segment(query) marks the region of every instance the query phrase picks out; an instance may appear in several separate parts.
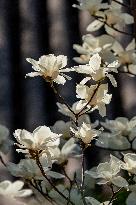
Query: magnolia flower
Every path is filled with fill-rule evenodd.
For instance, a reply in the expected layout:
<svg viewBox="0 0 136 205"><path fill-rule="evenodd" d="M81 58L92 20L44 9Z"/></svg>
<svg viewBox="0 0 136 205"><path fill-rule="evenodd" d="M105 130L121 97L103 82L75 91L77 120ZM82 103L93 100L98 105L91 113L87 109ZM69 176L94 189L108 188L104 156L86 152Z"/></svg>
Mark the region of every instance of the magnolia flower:
<svg viewBox="0 0 136 205"><path fill-rule="evenodd" d="M22 189L24 185L24 182L23 182L19 180L18 180L14 182L13 183L7 180L6 180L0 183L0 194L3 198L4 199L6 200L7 199L11 201L8 201L8 204L12 203L11 204L14 202L15 205L17 203L17 199L20 198L30 196L32 193L33 192L29 189Z"/></svg>
<svg viewBox="0 0 136 205"><path fill-rule="evenodd" d="M135 75L136 71L136 60L135 45L135 41L134 39L127 45L126 49L125 47L124 49L120 43L116 41L113 45L112 48L115 53L115 54L117 57L120 65L124 65L123 66L126 70L128 67L128 72L129 70L132 74L134 73Z"/></svg>
<svg viewBox="0 0 136 205"><path fill-rule="evenodd" d="M125 24L130 24L134 23L134 21L133 16L127 13L123 13L120 8L119 5L115 6L116 4L116 2L112 2L109 9L105 10L104 12L106 19L106 23L111 26L113 26L113 25L117 28L125 26Z"/></svg>
<svg viewBox="0 0 136 205"><path fill-rule="evenodd" d="M31 133L26 130L19 130L21 129L15 130L14 136L18 142L17 145L20 149L17 149L17 151L31 155L32 158L35 158L35 154L42 155L43 153L47 155L48 159L50 159L52 155L52 150L59 145L60 141L60 138L61 134L58 134L51 132L50 128L46 126L40 126L33 131L33 133Z"/></svg>
<svg viewBox="0 0 136 205"><path fill-rule="evenodd" d="M96 37L91 34L87 34L82 37L83 42L82 46L78 45L79 44L74 44L73 47L80 55L80 57L75 57L74 59L77 63L84 64L88 63L90 59L90 57L96 53L100 53L99 54L104 62L106 62L110 63L114 61L115 59L115 58L112 52L110 51L115 40L110 36L105 34L100 36Z"/></svg>
<svg viewBox="0 0 136 205"><path fill-rule="evenodd" d="M110 9L109 9L105 11L104 12L104 22L106 22L106 24L104 26L107 33L113 36L119 35L117 34L120 32L115 31L114 28L118 30L123 31L126 24L127 25L132 24L134 23L134 19L133 16L127 13L123 13L121 9L120 10L119 5L118 3L116 7L115 6L116 3L113 0L110 6Z"/></svg>
<svg viewBox="0 0 136 205"><path fill-rule="evenodd" d="M91 107L93 112L94 109L98 109L101 116L105 116L106 114L106 109L105 105L110 103L110 102L112 95L107 93L108 91L108 84L101 84L100 86L96 85L92 85L89 87L86 85L81 84L77 84L76 88L77 98L80 98L79 105L77 106L82 107L83 107L87 104L88 104L87 106L90 111Z"/></svg>
<svg viewBox="0 0 136 205"><path fill-rule="evenodd" d="M89 201L89 204L94 205L112 205L112 202L108 201L102 202L102 203L95 199L96 198L90 197L85 197L87 203L87 205Z"/></svg>
<svg viewBox="0 0 136 205"><path fill-rule="evenodd" d="M89 63L90 64L76 66L74 67L76 72L81 73L83 73L89 75L90 77L91 78L96 81L99 81L105 78L106 77L108 77L110 80L113 86L116 87L117 85L117 83L114 77L112 77L114 76L108 73L112 72L116 73L118 72L117 69L118 61L113 61L115 62L108 64L106 67L106 65L102 67L101 66L101 58L98 53L96 54L95 54L90 58ZM88 79L89 81L89 77L88 77L86 81L86 83Z"/></svg>
<svg viewBox="0 0 136 205"><path fill-rule="evenodd" d="M136 174L136 154L132 153L126 153L128 154L124 154L124 163L122 162L121 168L124 169L133 174Z"/></svg>
<svg viewBox="0 0 136 205"><path fill-rule="evenodd" d="M31 77L39 76L43 76L45 80L52 83L53 82L55 82L59 84L64 84L66 81L65 76L68 80L69 79L71 78L63 74L63 72L68 72L73 70L68 68L64 69L63 69L67 64L67 57L63 55L55 56L52 54L48 54L50 55L44 55L39 58L39 61L33 60L35 59L28 58L26 59L28 62L32 64L32 68L33 68L35 72L32 72L25 75Z"/></svg>
<svg viewBox="0 0 136 205"><path fill-rule="evenodd" d="M42 175L40 170L37 164L36 165L36 161L32 159L23 159L17 164L15 164L10 162L7 164L7 168L13 176L18 177L22 177L22 178L31 180L34 179L42 179ZM50 169L52 165L48 163L48 161L42 156L41 158L40 156L40 161L45 172L46 172Z"/></svg>
<svg viewBox="0 0 136 205"><path fill-rule="evenodd" d="M54 160L61 164L61 163L65 163L68 159L70 157L76 157L76 155L80 153L80 147L75 143L75 139L74 138L70 138L62 147L61 149L59 148L58 147L53 150L54 154Z"/></svg>
<svg viewBox="0 0 136 205"><path fill-rule="evenodd" d="M87 28L87 31L91 32L96 31L99 29L103 26L104 26L107 33L113 36L115 36L120 32L115 31L114 28L119 30L123 30L125 26L126 25L133 24L134 22L134 20L133 16L127 13L123 13L121 9L121 6L117 3L113 1L112 1L110 5L109 4L109 8L104 10L105 11L100 11L96 13L92 14L92 15L97 17L99 19L94 20Z"/></svg>
<svg viewBox="0 0 136 205"><path fill-rule="evenodd" d="M87 124L83 122L83 123L78 129L78 130L73 129L75 128L71 128L71 131L74 133L75 137L76 137L82 140L85 144L89 144L97 135L98 137L99 132L97 130L93 129L92 128L91 124Z"/></svg>
<svg viewBox="0 0 136 205"><path fill-rule="evenodd" d="M108 120L108 118L105 122L101 122L101 125L112 132L113 133L117 134L118 135L125 136L129 136L129 139L132 140L136 137L136 117L134 117L129 121L127 118L123 117L118 117L114 120Z"/></svg>
<svg viewBox="0 0 136 205"><path fill-rule="evenodd" d="M83 10L87 10L89 11L91 15L95 15L99 10L104 9L106 9L110 6L106 3L102 3L102 0L77 0L79 1L79 5L74 4L73 7L77 7L79 9Z"/></svg>
<svg viewBox="0 0 136 205"><path fill-rule="evenodd" d="M117 133L101 132L100 136L99 137L96 142L95 141L96 146L109 149L114 150L118 150L118 151L131 149L131 145L127 138L126 138L123 136Z"/></svg>
<svg viewBox="0 0 136 205"><path fill-rule="evenodd" d="M91 169L91 170L85 172L88 174L92 177L97 179L101 179L100 180L97 184L101 184L100 185L108 183L112 183L117 186L120 187L127 187L128 185L127 181L123 178L121 176L117 176L117 175L120 171L122 162L117 158L112 155L110 155L110 160L109 162L101 163L96 167Z"/></svg>
<svg viewBox="0 0 136 205"><path fill-rule="evenodd" d="M108 120L108 118L105 122L101 122L101 125L105 128L111 132L104 131L106 132L102 132L99 138L96 143L97 146L100 147L109 148L115 150L113 149L119 150L123 150L127 149L127 150L132 148L134 151L136 148L136 138L135 140L136 134L136 117L134 117L129 121L127 118L123 117L118 117L114 120Z"/></svg>
<svg viewBox="0 0 136 205"><path fill-rule="evenodd" d="M32 159L23 159L18 163L20 164L9 163L7 166L8 169L12 175L17 177L21 177L25 179L32 180L32 179L39 180L43 180L43 176L41 172L41 171L36 163L36 161ZM47 176L55 178L64 178L64 175L61 174L50 170L52 165L53 164L49 164L46 158L47 157L42 156L41 158L40 156L40 161L45 173L46 173Z"/></svg>

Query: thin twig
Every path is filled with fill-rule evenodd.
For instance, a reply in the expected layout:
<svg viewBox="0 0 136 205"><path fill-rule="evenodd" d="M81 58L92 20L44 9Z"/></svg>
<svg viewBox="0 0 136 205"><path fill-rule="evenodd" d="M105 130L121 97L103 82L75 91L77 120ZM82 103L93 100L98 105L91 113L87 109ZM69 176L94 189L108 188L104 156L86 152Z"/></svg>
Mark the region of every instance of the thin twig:
<svg viewBox="0 0 136 205"><path fill-rule="evenodd" d="M54 86L52 85L53 90L54 92L57 96L58 97L60 98L63 103L64 103L71 113L73 113L75 117L75 113L67 103L64 98L60 95Z"/></svg>
<svg viewBox="0 0 136 205"><path fill-rule="evenodd" d="M120 2L117 0L112 0L115 2L131 10L136 10L134 8L122 2Z"/></svg>
<svg viewBox="0 0 136 205"><path fill-rule="evenodd" d="M97 85L96 89L95 89L93 94L90 99L82 109L76 114L78 117L82 115L81 113L82 113L91 102L95 95L101 83L100 81Z"/></svg>
<svg viewBox="0 0 136 205"><path fill-rule="evenodd" d="M50 184L59 195L67 201L69 200L69 198L65 196L62 192L60 192L57 188L47 176L45 173L39 158L39 156L36 156L36 162L43 176ZM74 203L70 201L71 204L74 205Z"/></svg>
<svg viewBox="0 0 136 205"><path fill-rule="evenodd" d="M73 184L73 182L72 184L70 180L70 183L69 194L68 198L70 199L67 201L67 205L69 205L71 198L71 191Z"/></svg>
<svg viewBox="0 0 136 205"><path fill-rule="evenodd" d="M81 147L82 149L82 164L81 177L81 187L80 185L81 194L83 202L84 205L88 205L87 204L84 197L84 187L85 173L85 162L84 149L85 148Z"/></svg>
<svg viewBox="0 0 136 205"><path fill-rule="evenodd" d="M69 200L67 201L67 205L69 205L71 198L71 191L73 184L73 180L71 180L71 179L67 174L65 170L65 168L63 168L63 170L64 174L69 181L70 186L68 192L69 190L69 197L68 195Z"/></svg>
<svg viewBox="0 0 136 205"><path fill-rule="evenodd" d="M112 196L108 204L109 205L114 201L116 196L123 188L124 187L119 188L115 193L114 191L112 183L110 186L112 191Z"/></svg>
<svg viewBox="0 0 136 205"><path fill-rule="evenodd" d="M28 179L28 183L35 189L47 200L49 201L47 202L51 202L49 203L53 204L53 199L49 196L46 194L40 189L39 188L36 183L35 186L30 179L29 181Z"/></svg>
<svg viewBox="0 0 136 205"><path fill-rule="evenodd" d="M113 29L114 30L118 32L129 36L133 36L134 38L134 34L133 33L129 33L118 29L113 26L111 26L105 21L101 20L101 18L102 17L98 16L93 15L94 18L99 21L103 23L108 26L108 27Z"/></svg>

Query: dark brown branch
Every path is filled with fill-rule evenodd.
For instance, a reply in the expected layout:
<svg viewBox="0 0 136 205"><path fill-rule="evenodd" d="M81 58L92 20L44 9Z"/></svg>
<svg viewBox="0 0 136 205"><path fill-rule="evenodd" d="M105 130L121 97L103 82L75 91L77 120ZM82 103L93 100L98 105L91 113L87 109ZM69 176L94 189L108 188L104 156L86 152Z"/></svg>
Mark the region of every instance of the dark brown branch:
<svg viewBox="0 0 136 205"><path fill-rule="evenodd" d="M93 15L94 18L99 21L105 24L106 25L110 28L111 28L116 31L122 34L124 34L129 36L133 36L134 38L134 34L133 33L129 33L118 29L113 26L111 26L105 21L101 20L101 17L99 16L95 16Z"/></svg>
<svg viewBox="0 0 136 205"><path fill-rule="evenodd" d="M122 6L123 6L131 10L136 10L134 8L122 2L120 2L117 0L112 0L115 2L121 5Z"/></svg>
<svg viewBox="0 0 136 205"><path fill-rule="evenodd" d="M81 187L80 185L81 194L83 202L84 205L88 205L87 204L84 197L84 187L85 173L85 162L84 149L85 148L81 147L82 149L82 164L81 177Z"/></svg>
<svg viewBox="0 0 136 205"><path fill-rule="evenodd" d="M47 195L46 197L46 194L42 192L40 188L36 185L33 184L32 181L28 180L28 183L35 189L46 199L51 203L52 203L50 197L49 199Z"/></svg>
<svg viewBox="0 0 136 205"><path fill-rule="evenodd" d="M62 192L60 192L50 179L49 179L45 173L39 158L39 156L36 156L35 160L36 158L36 162L41 172L41 173L43 176L49 183L58 194L67 201L69 201L69 198L65 196ZM70 201L71 204L74 205L74 203Z"/></svg>
<svg viewBox="0 0 136 205"><path fill-rule="evenodd" d="M93 94L90 99L82 109L76 114L78 117L82 115L82 113L91 102L95 95L98 90L99 87L101 83L100 81L97 85L96 89L95 89Z"/></svg>
<svg viewBox="0 0 136 205"><path fill-rule="evenodd" d="M75 115L75 113L67 103L66 101L65 103L65 100L58 92L54 86L52 86L53 90L57 97L59 97L63 103L64 103L71 113L73 113L74 117Z"/></svg>
<svg viewBox="0 0 136 205"><path fill-rule="evenodd" d="M123 189L123 187L119 188L115 193L114 191L112 183L110 186L112 191L112 196L108 204L109 205L115 200L115 198L119 192Z"/></svg>

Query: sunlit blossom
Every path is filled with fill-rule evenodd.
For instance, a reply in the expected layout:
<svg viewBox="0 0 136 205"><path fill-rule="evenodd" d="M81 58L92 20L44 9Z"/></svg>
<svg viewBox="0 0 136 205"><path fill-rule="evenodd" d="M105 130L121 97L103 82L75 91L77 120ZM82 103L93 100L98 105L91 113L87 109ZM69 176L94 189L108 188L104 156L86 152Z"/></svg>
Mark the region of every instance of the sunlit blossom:
<svg viewBox="0 0 136 205"><path fill-rule="evenodd" d="M66 81L66 79L64 78L71 79L70 77L62 73L65 72L69 72L73 70L68 68L64 68L67 64L67 57L63 55L55 56L54 54L50 54L48 55L44 55L40 57L38 61L35 60L31 58L27 58L26 60L30 63L32 64L32 68L33 68L35 72L32 72L25 75L31 77L39 76L43 76L46 81L51 83L54 82L58 83L59 84L64 84Z"/></svg>

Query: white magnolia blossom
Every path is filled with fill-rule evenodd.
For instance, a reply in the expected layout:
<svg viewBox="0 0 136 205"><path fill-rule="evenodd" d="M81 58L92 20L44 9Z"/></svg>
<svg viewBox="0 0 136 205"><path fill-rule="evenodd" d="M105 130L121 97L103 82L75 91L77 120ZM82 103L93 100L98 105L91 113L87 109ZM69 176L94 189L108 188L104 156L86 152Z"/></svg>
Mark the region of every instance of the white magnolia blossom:
<svg viewBox="0 0 136 205"><path fill-rule="evenodd" d="M95 14L91 14L94 16L99 19L97 19L92 22L87 28L87 31L91 32L96 31L102 27L103 26L104 26L107 33L113 36L114 36L118 35L119 31L118 33L114 28L118 30L119 30L123 31L126 24L127 25L132 24L134 23L134 19L133 16L127 13L124 13L122 12L120 4L119 4L115 2L113 0L109 6L109 8L103 11L100 11ZM122 2L121 0L119 1Z"/></svg>
<svg viewBox="0 0 136 205"><path fill-rule="evenodd" d="M134 19L133 16L127 13L123 13L121 9L121 6L117 3L113 1L112 1L110 5L110 8L104 11L105 16L106 20L106 22L108 25L113 26L113 25L117 28L123 28L125 25L126 23L127 25L130 24L134 23Z"/></svg>
<svg viewBox="0 0 136 205"><path fill-rule="evenodd" d="M128 150L132 148L134 149L132 150L136 150L136 117L134 117L130 120L124 117L118 117L114 120L108 120L107 118L105 122L101 122L101 125L108 130L101 133L98 140L96 142L96 146L105 148L109 148L115 150ZM109 131L111 132L108 132Z"/></svg>
<svg viewBox="0 0 136 205"><path fill-rule="evenodd" d="M90 203L88 204L95 205L112 205L112 202L108 201L103 202L99 202L99 201L92 197L85 197L87 204Z"/></svg>
<svg viewBox="0 0 136 205"><path fill-rule="evenodd" d="M90 87L86 85L80 84L79 83L76 87L77 98L79 98L81 99L78 104L78 107L84 107L88 102L88 106L87 106L90 111L91 108L93 112L94 109L98 109L101 116L105 116L106 114L106 109L105 105L110 103L112 95L110 94L108 94L108 84L101 84L98 88L98 85L91 85Z"/></svg>
<svg viewBox="0 0 136 205"><path fill-rule="evenodd" d="M33 193L32 192L30 189L22 189L24 185L24 182L23 182L19 180L15 181L16 182L12 182L10 181L7 180L0 182L0 195L2 198L1 197L1 201L3 197L3 199L8 199L8 204L12 203L11 204L14 202L15 205L18 202L17 199L29 196Z"/></svg>
<svg viewBox="0 0 136 205"><path fill-rule="evenodd" d="M75 143L75 139L74 138L70 138L62 147L61 149L59 148L58 147L53 150L54 154L54 160L59 163L60 163L60 164L65 162L67 161L69 157L76 157L76 154L77 156L80 152L80 147Z"/></svg>
<svg viewBox="0 0 136 205"><path fill-rule="evenodd" d="M7 164L7 168L13 176L19 177L23 177L22 178L31 180L34 179L41 179L43 178L40 170L37 164L36 165L36 161L32 159L23 159L17 164L15 164L10 162ZM46 172L51 168L52 164L49 164L45 157L41 156L43 157L40 157L40 161L45 172Z"/></svg>
<svg viewBox="0 0 136 205"><path fill-rule="evenodd" d="M91 170L85 172L88 174L92 177L98 179L100 179L98 183L96 183L101 185L103 184L110 183L111 183L117 186L118 187L128 187L128 183L123 177L119 176L116 175L120 172L121 167L121 163L122 164L120 160L112 155L110 155L110 160L109 162L101 163L96 167L91 169Z"/></svg>
<svg viewBox="0 0 136 205"><path fill-rule="evenodd" d="M74 59L77 63L81 64L85 64L89 62L91 56L96 53L100 53L99 54L104 62L112 63L115 59L114 55L113 54L110 50L112 48L112 44L113 44L115 40L110 36L105 34L100 36L96 37L91 34L87 34L82 37L83 42L82 46L78 45L79 44L74 44L73 47L80 55L80 57L74 57Z"/></svg>
<svg viewBox="0 0 136 205"><path fill-rule="evenodd" d="M118 135L124 136L128 136L130 140L133 140L136 136L136 117L134 117L130 120L126 119L128 118L122 117L118 117L114 120L108 120L108 118L105 122L101 122L101 125L112 132L113 133L117 134Z"/></svg>
<svg viewBox="0 0 136 205"><path fill-rule="evenodd" d="M119 151L127 150L131 149L131 145L127 138L117 133L101 132L101 133L99 137L96 142L95 141L96 146L109 149Z"/></svg>
<svg viewBox="0 0 136 205"><path fill-rule="evenodd" d="M18 129L14 131L14 136L16 139L18 143L19 144L17 144L20 149L17 149L17 151L31 155L31 157L33 157L33 153L35 154L42 155L43 153L47 155L47 156L49 160L51 156L52 158L52 150L59 145L60 141L60 138L61 134L57 134L52 132L49 127L45 126L39 126L32 132L34 133L28 132L29 131L23 129L23 130Z"/></svg>
<svg viewBox="0 0 136 205"><path fill-rule="evenodd" d="M31 180L35 179L36 180L43 180L43 176L41 172L41 171L36 163L36 161L32 159L22 159L18 164L10 163L8 163L7 167L11 174L16 177L21 177L25 179ZM40 162L47 176L55 178L60 178L58 179L64 178L64 175L61 174L50 170L52 165L46 160L46 156L42 156L41 158L40 156Z"/></svg>
<svg viewBox="0 0 136 205"><path fill-rule="evenodd" d="M99 132L97 130L93 129L92 128L91 124L87 124L83 122L83 123L78 129L78 130L73 129L75 128L71 128L71 131L74 133L75 137L76 137L82 140L85 144L89 144L93 139L99 135Z"/></svg>
<svg viewBox="0 0 136 205"><path fill-rule="evenodd" d="M118 63L118 61L115 61L107 65L101 66L102 62L100 61L102 60L99 54L97 54L99 53L95 54L90 58L89 63L90 64L76 66L74 67L76 72L86 74L90 76L94 81L98 81L102 80L106 77L108 77L109 78L111 82L114 87L117 87L117 83L115 79L112 74L110 74L111 72L118 73L117 67ZM87 79L86 81L90 79L88 78L90 77L86 78Z"/></svg>
<svg viewBox="0 0 136 205"><path fill-rule="evenodd" d="M124 163L122 162L121 168L127 170L129 173L136 174L136 154L132 153L126 153L128 154L124 154Z"/></svg>
<svg viewBox="0 0 136 205"><path fill-rule="evenodd" d="M110 6L106 3L102 3L102 0L77 0L79 3L79 5L74 4L73 7L77 7L79 9L83 10L87 10L89 11L91 15L93 15L97 14L98 11L102 9L106 9Z"/></svg>
<svg viewBox="0 0 136 205"><path fill-rule="evenodd" d="M133 75L133 73L136 74L136 60L135 45L135 41L133 38L132 41L128 44L126 48L123 48L123 47L120 43L116 41L113 45L112 48L115 53L115 55L116 55L120 65L127 69L128 67L128 71L130 71Z"/></svg>
<svg viewBox="0 0 136 205"><path fill-rule="evenodd" d="M43 76L46 81L51 82L55 82L59 84L63 84L67 81L66 80L65 78L70 79L72 79L63 73L64 72L69 72L73 70L68 68L64 68L67 64L67 57L63 55L55 56L54 54L50 54L48 55L44 55L40 57L38 61L35 60L31 58L27 58L26 60L30 63L32 64L32 68L33 68L35 72L32 72L25 75L31 77L39 76Z"/></svg>

